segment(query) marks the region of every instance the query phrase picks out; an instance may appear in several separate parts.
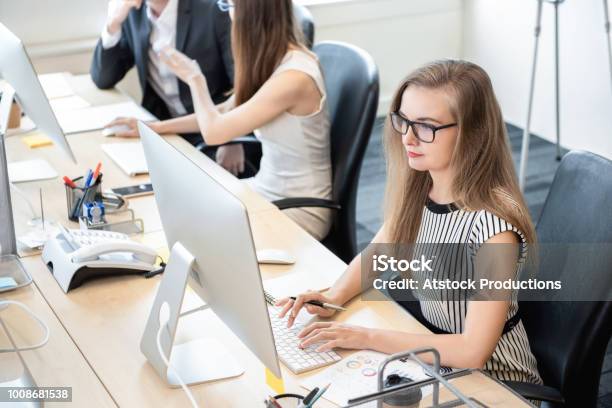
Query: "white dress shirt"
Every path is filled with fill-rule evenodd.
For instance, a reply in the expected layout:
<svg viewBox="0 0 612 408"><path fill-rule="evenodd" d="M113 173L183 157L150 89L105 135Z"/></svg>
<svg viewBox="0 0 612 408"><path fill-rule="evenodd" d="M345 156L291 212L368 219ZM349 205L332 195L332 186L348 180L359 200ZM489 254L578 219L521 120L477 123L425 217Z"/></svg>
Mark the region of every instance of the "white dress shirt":
<svg viewBox="0 0 612 408"><path fill-rule="evenodd" d="M154 90L166 104L170 112L171 116L175 117L188 114L180 99L178 83L178 79L163 63L157 54L166 46L176 47L176 33L178 9L178 0L169 0L166 6L159 17L154 16L150 8L149 8L144 1L142 7L146 7L147 16L151 23L151 30L149 39L148 58L148 64L147 69L149 82ZM122 34L121 29L116 33L111 35L108 31L105 25L101 35L102 45L104 49L112 48L119 42ZM113 10L118 7L122 0L112 0L109 4L109 15L113 15Z"/></svg>

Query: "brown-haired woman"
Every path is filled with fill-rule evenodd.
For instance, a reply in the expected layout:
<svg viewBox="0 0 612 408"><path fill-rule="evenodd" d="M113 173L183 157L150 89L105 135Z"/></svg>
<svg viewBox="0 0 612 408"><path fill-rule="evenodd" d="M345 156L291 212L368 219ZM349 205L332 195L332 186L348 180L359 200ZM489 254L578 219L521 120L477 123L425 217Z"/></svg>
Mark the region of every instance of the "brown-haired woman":
<svg viewBox="0 0 612 408"><path fill-rule="evenodd" d="M189 85L194 103L195 114L151 125L159 133L184 133L200 131L208 145L218 145L254 131L262 145L262 157L259 171L256 176L245 181L254 189L270 200L297 197L331 198L331 166L329 133L330 125L323 76L316 56L304 46L300 34L295 25L292 0L219 0L219 6L228 10L233 19L232 42L235 64L235 93L228 101L216 107L210 96L205 79L196 63L174 49L164 49L162 59L177 76ZM331 224L331 215L329 209L306 208L288 210L284 212L315 237L321 239L326 236Z"/></svg>
<svg viewBox="0 0 612 408"><path fill-rule="evenodd" d="M429 64L413 72L401 84L392 103L384 138L387 162L387 183L385 217L383 226L374 239L373 243L414 244L467 244L474 248L482 248L483 242L513 244L526 251L527 243L535 243L535 232L517 183L502 115L488 75L477 65L464 61L444 60ZM331 322L317 322L301 330L302 348L317 344L320 351L333 348L370 349L390 353L423 347L434 347L440 352L442 365L458 368L483 368L497 378L537 383L541 381L525 330L518 314L518 304L515 297L483 301L457 300L424 300L417 295L423 318L435 334L413 334L398 330L379 330ZM284 306L281 315L289 314L288 324L292 325L301 307L313 314L328 317L334 312L304 303L310 299L342 305L361 292L361 258L358 254L344 273L327 293L309 292L302 294L294 302L289 297L278 302ZM495 260L494 269L504 268L512 273L518 273L523 266L525 253L512 252L512 257Z"/></svg>

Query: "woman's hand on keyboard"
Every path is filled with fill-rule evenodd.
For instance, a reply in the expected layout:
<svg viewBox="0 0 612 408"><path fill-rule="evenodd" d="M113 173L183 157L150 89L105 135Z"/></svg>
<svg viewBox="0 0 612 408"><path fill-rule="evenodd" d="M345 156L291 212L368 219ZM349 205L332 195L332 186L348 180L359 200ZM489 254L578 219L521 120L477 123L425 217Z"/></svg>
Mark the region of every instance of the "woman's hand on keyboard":
<svg viewBox="0 0 612 408"><path fill-rule="evenodd" d="M336 348L355 349L365 349L370 347L372 329L336 322L317 322L311 324L303 329L298 335L302 340L298 347L305 348L314 344L318 345L315 351L320 352L325 352Z"/></svg>
<svg viewBox="0 0 612 408"><path fill-rule="evenodd" d="M334 310L326 309L318 306L307 304L306 302L315 300L324 303L334 303L334 301L321 293L316 291L309 291L297 296L295 301L289 297L281 299L274 305L283 307L278 317L283 318L289 311L289 315L287 323L287 327L291 327L303 306L306 309L308 313L324 317L331 317L335 312Z"/></svg>

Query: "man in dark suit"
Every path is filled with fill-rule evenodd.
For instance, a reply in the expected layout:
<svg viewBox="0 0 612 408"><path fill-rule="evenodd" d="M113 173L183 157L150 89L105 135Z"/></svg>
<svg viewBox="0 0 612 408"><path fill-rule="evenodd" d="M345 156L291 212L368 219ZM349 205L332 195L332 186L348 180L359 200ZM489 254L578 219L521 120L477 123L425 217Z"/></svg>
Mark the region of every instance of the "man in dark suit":
<svg viewBox="0 0 612 408"><path fill-rule="evenodd" d="M215 104L223 102L233 87L233 62L231 50L231 23L228 13L220 11L215 0L111 0L106 24L95 50L91 68L91 76L95 84L102 89L113 88L132 67L136 66L143 95L142 106L161 120L194 113L189 87L173 75L159 60L158 53L164 47L170 45L197 61L205 75ZM201 134L183 135L192 145L202 141Z"/></svg>
<svg viewBox="0 0 612 408"><path fill-rule="evenodd" d="M194 109L189 87L175 77L159 59L158 54L165 46L172 46L197 61L206 78L214 102L218 104L224 101L233 87L233 74L234 70L231 46L231 22L229 14L220 10L216 0L110 0L107 21L95 50L91 68L91 78L100 89L113 88L135 64L143 94L142 105L160 120L168 119L193 113ZM245 153L242 144L230 144L218 148L206 147L204 152L233 174L245 177L254 175L253 171L245 173ZM123 125L114 133L118 136L138 137L135 119L119 118L110 125ZM258 146L248 148L249 163L258 163L262 152ZM193 145L204 143L200 133L181 135Z"/></svg>

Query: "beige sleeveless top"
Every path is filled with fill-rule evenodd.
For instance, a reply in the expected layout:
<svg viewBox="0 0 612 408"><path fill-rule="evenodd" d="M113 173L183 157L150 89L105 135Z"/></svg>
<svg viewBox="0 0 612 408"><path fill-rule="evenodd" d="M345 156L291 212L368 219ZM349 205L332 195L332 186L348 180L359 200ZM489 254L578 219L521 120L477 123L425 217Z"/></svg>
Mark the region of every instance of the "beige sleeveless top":
<svg viewBox="0 0 612 408"><path fill-rule="evenodd" d="M288 52L272 76L291 70L300 71L311 77L322 95L318 111L306 116L299 116L285 112L270 122L255 131L256 136L262 143L262 157L259 171L255 177L245 180L252 188L271 201L291 197L307 197L332 199L332 171L330 153L330 123L324 79L316 55L303 50L293 50ZM331 224L331 210L318 208L285 209L286 214L316 238L320 240L326 236Z"/></svg>

